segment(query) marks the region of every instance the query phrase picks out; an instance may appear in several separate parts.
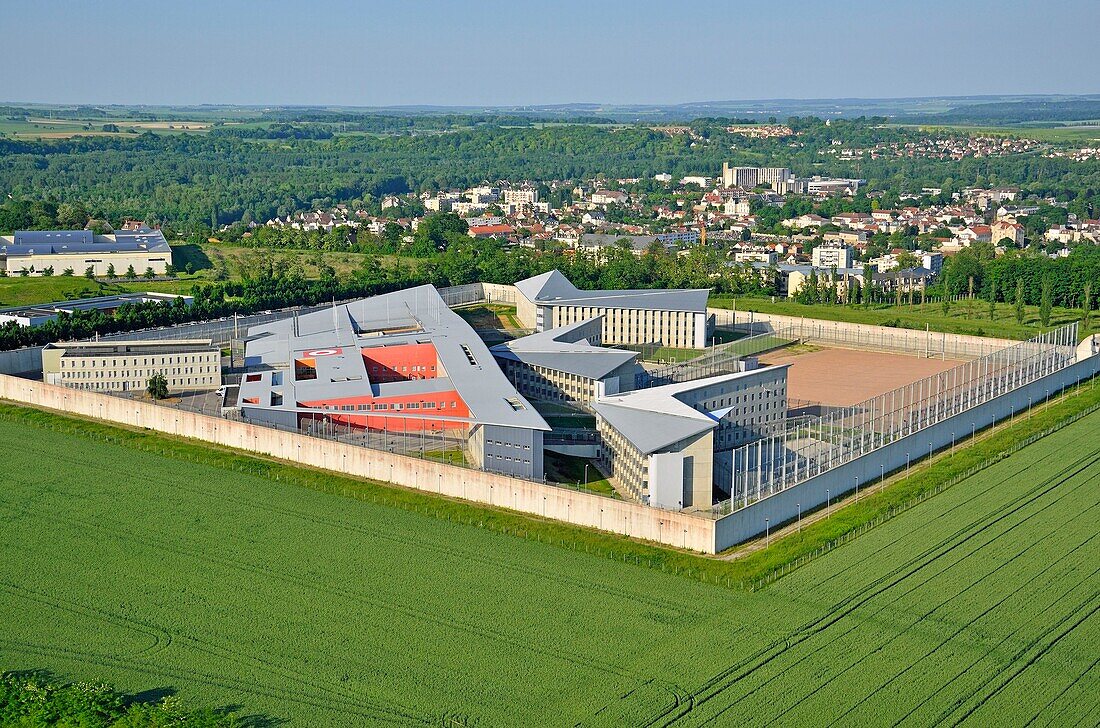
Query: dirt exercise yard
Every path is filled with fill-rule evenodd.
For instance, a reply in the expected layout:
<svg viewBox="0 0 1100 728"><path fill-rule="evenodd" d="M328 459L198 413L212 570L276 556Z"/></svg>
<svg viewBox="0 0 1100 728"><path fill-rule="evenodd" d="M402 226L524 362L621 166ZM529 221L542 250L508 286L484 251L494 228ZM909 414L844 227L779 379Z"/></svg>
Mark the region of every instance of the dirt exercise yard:
<svg viewBox="0 0 1100 728"><path fill-rule="evenodd" d="M948 370L958 365L960 361L933 359L900 354L846 349L816 348L809 350L793 350L788 348L762 355L760 360L764 365L790 364L788 379L788 398L793 401L815 402L836 406L849 406L925 377Z"/></svg>

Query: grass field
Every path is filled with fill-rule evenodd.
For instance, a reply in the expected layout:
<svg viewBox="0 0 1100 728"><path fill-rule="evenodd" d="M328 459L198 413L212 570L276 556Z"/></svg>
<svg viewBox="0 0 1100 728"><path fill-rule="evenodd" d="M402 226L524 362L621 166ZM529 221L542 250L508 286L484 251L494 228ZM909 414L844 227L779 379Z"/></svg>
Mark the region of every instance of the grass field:
<svg viewBox="0 0 1100 728"><path fill-rule="evenodd" d="M1004 303L996 303L994 319L990 320L988 303L980 300L953 302L946 316L939 303L915 304L911 307L906 303L901 306L876 304L869 307L840 305L801 304L785 299L772 300L764 298L741 297L734 299L721 296L711 297L708 305L718 308L728 308L740 311L851 322L863 324L895 326L923 330L927 326L931 331L1023 340L1038 335L1041 331L1038 307L1027 306L1023 325L1016 322L1014 305ZM1083 316L1081 309L1053 308L1049 328L1080 320ZM1098 316L1093 313L1094 329Z"/></svg>
<svg viewBox="0 0 1100 728"><path fill-rule="evenodd" d="M1079 125L1069 124L1058 126L1029 126L1025 125L1007 126L924 125L916 125L922 130L951 132L969 135L1004 136L1027 138L1056 143L1078 143L1090 145L1100 140L1100 126Z"/></svg>
<svg viewBox="0 0 1100 728"><path fill-rule="evenodd" d="M121 283L106 283L90 280L82 276L25 277L0 277L0 307L19 306L129 292L155 291L169 293L189 293L198 280L192 277L182 276L178 280L155 281L141 281Z"/></svg>
<svg viewBox="0 0 1100 728"><path fill-rule="evenodd" d="M18 276L0 277L0 307L27 305L124 292L149 291L188 294L197 283L209 283L216 280L216 269L223 266L230 280L239 280L270 260L277 269L289 269L297 265L306 278L319 278L321 264L331 266L338 275L345 278L362 267L369 256L356 253L305 251L288 251L213 244L203 245L182 244L173 246L173 261L178 270L176 279L164 281L139 281L120 283L87 280L78 269L73 276L26 277ZM395 259L382 256L382 264L391 263ZM192 265L193 274L184 273L187 263Z"/></svg>
<svg viewBox="0 0 1100 728"><path fill-rule="evenodd" d="M97 136L130 137L148 131L163 134L207 132L211 126L210 122L190 120L182 121L146 121L117 118L108 118L91 120L34 118L22 119L0 119L0 133L15 139L64 139L76 136ZM103 131L104 124L115 124L120 131Z"/></svg>
<svg viewBox="0 0 1100 728"><path fill-rule="evenodd" d="M228 465L249 459L185 459L172 440L6 407L0 413L7 458L0 488L0 669L46 668L66 679L107 679L128 692L174 688L191 704L240 705L242 713L290 719L297 725L598 725L957 724L1096 724L1100 638L1097 522L1100 412L1079 421L756 593L733 590L363 499L340 497L287 483L280 468L246 473Z"/></svg>

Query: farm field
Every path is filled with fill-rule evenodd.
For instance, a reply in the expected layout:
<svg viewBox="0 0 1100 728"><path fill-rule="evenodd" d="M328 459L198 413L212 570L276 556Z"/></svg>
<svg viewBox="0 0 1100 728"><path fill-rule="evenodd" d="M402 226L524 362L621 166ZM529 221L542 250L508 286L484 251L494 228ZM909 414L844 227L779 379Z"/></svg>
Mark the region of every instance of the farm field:
<svg viewBox="0 0 1100 728"><path fill-rule="evenodd" d="M1038 306L1027 306L1023 325L1016 322L1014 305L1007 303L996 303L994 320L990 320L988 303L979 299L951 303L949 313L944 315L940 303L927 302L923 307L918 303L911 306L904 302L901 306L877 303L866 309L862 306L810 304L802 304L786 299L771 300L767 298L712 296L708 304L712 307L771 314L839 321L882 326L896 326L924 330L926 325L931 331L1023 340L1041 334ZM1082 310L1056 307L1052 309L1049 329L1080 320L1084 317ZM1082 327L1079 335L1086 336L1086 330Z"/></svg>
<svg viewBox="0 0 1100 728"><path fill-rule="evenodd" d="M1055 143L1079 143L1088 145L1100 141L1100 126L1068 122L1063 124L1040 126L1019 125L1005 126L928 125L896 125L902 127L915 127L928 131L944 131L970 135L1004 136L1026 138Z"/></svg>
<svg viewBox="0 0 1100 728"><path fill-rule="evenodd" d="M241 706L241 713L290 720L292 725L706 725L995 723L1000 725L1096 723L1100 639L1097 516L1100 501L1100 412L1090 415L756 593L721 587L363 500L344 498L235 470L124 447L94 429L89 437L50 424L65 421L6 407L0 417L8 458L0 492L0 670L46 668L65 679L106 679L127 692L171 688L193 704Z"/></svg>

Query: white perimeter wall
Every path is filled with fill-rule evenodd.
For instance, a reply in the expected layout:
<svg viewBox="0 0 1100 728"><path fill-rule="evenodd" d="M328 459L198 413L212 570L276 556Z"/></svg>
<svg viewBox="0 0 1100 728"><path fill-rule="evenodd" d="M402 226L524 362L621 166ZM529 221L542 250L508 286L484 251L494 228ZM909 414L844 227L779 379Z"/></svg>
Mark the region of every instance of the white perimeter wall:
<svg viewBox="0 0 1100 728"><path fill-rule="evenodd" d="M309 466L541 516L565 522L706 553L714 553L716 522L710 518L656 509L630 502L427 460L378 451L243 422L232 421L156 405L0 374L0 399L186 437Z"/></svg>
<svg viewBox="0 0 1100 728"><path fill-rule="evenodd" d="M820 331L824 342L831 345L844 346L844 341L850 341L854 348L877 348L873 342L883 341L889 350L904 349L918 355L926 350L937 354L941 351L947 351L947 356L976 357L988 354L995 350L1017 345L1020 341L956 334L949 334L910 329L862 324L713 308L707 308L708 313L714 315L716 326L747 325L751 323L768 323L778 330L788 327L803 328L809 341L814 339L813 330ZM868 346L860 346L860 342L868 342Z"/></svg>

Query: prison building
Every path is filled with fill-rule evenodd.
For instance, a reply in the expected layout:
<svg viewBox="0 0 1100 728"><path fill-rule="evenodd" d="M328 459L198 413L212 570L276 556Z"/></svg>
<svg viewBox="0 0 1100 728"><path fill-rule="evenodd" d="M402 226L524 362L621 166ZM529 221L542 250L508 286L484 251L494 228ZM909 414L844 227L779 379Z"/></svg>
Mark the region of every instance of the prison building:
<svg viewBox="0 0 1100 728"><path fill-rule="evenodd" d="M725 463L733 449L763 437L782 425L787 413L787 365L748 370L601 398L594 405L601 442L597 464L620 488L654 507L674 509L710 507L714 501L716 475L729 469Z"/></svg>
<svg viewBox="0 0 1100 728"><path fill-rule="evenodd" d="M542 434L551 428L505 376L484 343L463 319L450 310L433 286L419 286L249 328L245 349L246 372L242 378L237 405L246 420L291 429L323 422L382 433L418 433L425 436L461 435L471 461L481 469L535 479L543 477Z"/></svg>
<svg viewBox="0 0 1100 728"><path fill-rule="evenodd" d="M516 283L517 316L525 327L541 332L603 316L603 343L613 345L657 345L676 348L705 348L713 328L713 320L707 313L708 289L579 290L559 271L555 270Z"/></svg>
<svg viewBox="0 0 1100 728"><path fill-rule="evenodd" d="M603 317L596 317L494 346L491 350L509 381L525 396L538 400L587 404L597 398L633 389L636 376L641 370L634 351L602 347Z"/></svg>
<svg viewBox="0 0 1100 728"><path fill-rule="evenodd" d="M54 275L62 275L67 269L77 276L83 275L90 268L96 276L106 276L111 268L117 276L123 276L131 266L139 277L151 268L156 275L164 275L172 261L172 251L160 230L142 228L135 230L121 230L109 235L97 235L88 230L18 231L9 236L0 236L0 268L9 276L23 275L40 276L49 271Z"/></svg>
<svg viewBox="0 0 1100 728"><path fill-rule="evenodd" d="M47 344L42 351L43 378L46 383L101 392L144 392L153 374L163 374L170 392L217 390L222 385L221 366L221 350L208 339L181 340L116 341L91 341Z"/></svg>

